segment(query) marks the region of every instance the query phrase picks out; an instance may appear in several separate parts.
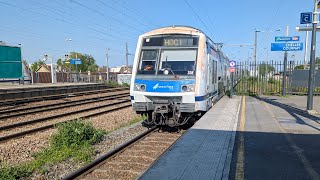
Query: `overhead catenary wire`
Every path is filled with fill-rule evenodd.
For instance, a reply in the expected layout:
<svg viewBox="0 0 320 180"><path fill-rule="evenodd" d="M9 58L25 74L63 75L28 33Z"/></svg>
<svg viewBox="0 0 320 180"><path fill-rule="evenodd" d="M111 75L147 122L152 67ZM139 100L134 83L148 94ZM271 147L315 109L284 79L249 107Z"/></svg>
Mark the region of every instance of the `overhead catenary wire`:
<svg viewBox="0 0 320 180"><path fill-rule="evenodd" d="M203 25L209 32L212 36L212 38L216 38L215 37L208 27L203 21L201 17L199 16L188 2L187 0L184 0L185 2L192 11L200 21Z"/></svg>
<svg viewBox="0 0 320 180"><path fill-rule="evenodd" d="M137 10L136 10L133 8L132 7L130 8L127 7L115 0L110 0L112 1L120 6L121 6L127 10L127 11L131 12L136 15L141 17L145 20L148 21L149 24L156 28L162 27L160 25L156 24L148 17L141 13L141 11ZM125 3L127 2L122 2Z"/></svg>

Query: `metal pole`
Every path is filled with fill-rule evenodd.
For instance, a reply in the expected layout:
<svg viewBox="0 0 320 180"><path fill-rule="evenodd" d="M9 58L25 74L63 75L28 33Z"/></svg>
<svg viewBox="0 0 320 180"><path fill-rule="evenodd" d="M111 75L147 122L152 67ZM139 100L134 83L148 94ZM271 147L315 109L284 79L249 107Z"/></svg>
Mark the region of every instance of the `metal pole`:
<svg viewBox="0 0 320 180"><path fill-rule="evenodd" d="M109 71L108 58L108 47L106 50L106 68L107 78L107 82L109 82Z"/></svg>
<svg viewBox="0 0 320 180"><path fill-rule="evenodd" d="M288 53L289 52L285 51L284 56L284 63L283 74L282 89L282 96L285 96L286 94L286 84L287 74L286 76L287 68L287 61ZM286 29L286 36L290 35L289 34L289 26L287 26Z"/></svg>
<svg viewBox="0 0 320 180"><path fill-rule="evenodd" d="M256 64L257 54L257 32L259 31L255 30L254 44L254 64Z"/></svg>
<svg viewBox="0 0 320 180"><path fill-rule="evenodd" d="M128 50L128 46L126 42L126 72L128 75L128 53L129 55Z"/></svg>
<svg viewBox="0 0 320 180"><path fill-rule="evenodd" d="M54 78L53 69L54 71L53 64L53 57L51 57L51 74L52 84L54 84Z"/></svg>
<svg viewBox="0 0 320 180"><path fill-rule="evenodd" d="M62 81L64 84L64 63L66 60L66 56L64 56L64 60L62 60Z"/></svg>
<svg viewBox="0 0 320 180"><path fill-rule="evenodd" d="M317 22L317 0L314 0L314 10L313 14L312 31L311 49L310 56L310 67L309 74L308 89L307 108L307 110L312 110L313 108L313 97L314 83L315 65L315 58L316 40Z"/></svg>
<svg viewBox="0 0 320 180"><path fill-rule="evenodd" d="M231 72L231 83L230 94L230 98L232 98L234 93L233 90L234 84L233 80L234 82L234 72Z"/></svg>
<svg viewBox="0 0 320 180"><path fill-rule="evenodd" d="M304 70L306 70L306 66L307 58L308 45L309 31L306 31L305 45L304 60ZM305 26L308 27L308 24Z"/></svg>
<svg viewBox="0 0 320 180"><path fill-rule="evenodd" d="M76 82L78 82L78 70L77 61L75 61L76 63ZM77 52L76 54L76 60L77 58Z"/></svg>

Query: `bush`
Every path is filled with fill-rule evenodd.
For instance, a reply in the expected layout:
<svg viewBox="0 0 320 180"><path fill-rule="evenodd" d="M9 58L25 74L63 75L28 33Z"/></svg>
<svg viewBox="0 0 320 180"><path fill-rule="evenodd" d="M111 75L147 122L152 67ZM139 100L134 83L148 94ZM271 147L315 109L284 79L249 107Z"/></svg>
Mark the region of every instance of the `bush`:
<svg viewBox="0 0 320 180"><path fill-rule="evenodd" d="M96 130L91 124L79 121L70 121L72 122L63 123L58 126L58 133L57 134L52 136L51 140L51 144L55 147L64 147L62 146L71 147L75 147L87 144L91 145L94 144L100 140L104 133L103 131Z"/></svg>
<svg viewBox="0 0 320 180"><path fill-rule="evenodd" d="M97 130L89 123L84 122L77 120L78 121L65 122L58 125L58 130L57 134L53 135L51 138L49 147L33 155L34 159L30 162L23 164L15 166L11 166L5 165L0 166L0 179L19 179L26 176L30 175L34 171L46 172L46 166L56 163L60 162L69 158L72 158L77 161L85 162L85 163L89 162L94 154L94 149L92 145L98 142L106 132L105 131Z"/></svg>

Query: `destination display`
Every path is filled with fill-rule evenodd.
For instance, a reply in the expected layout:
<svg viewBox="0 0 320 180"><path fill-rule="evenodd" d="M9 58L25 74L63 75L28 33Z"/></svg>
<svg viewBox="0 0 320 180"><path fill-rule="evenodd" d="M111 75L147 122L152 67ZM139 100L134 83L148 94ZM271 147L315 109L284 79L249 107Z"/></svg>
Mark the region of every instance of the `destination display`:
<svg viewBox="0 0 320 180"><path fill-rule="evenodd" d="M198 38L196 37L184 37L179 36L175 37L176 36L171 36L169 37L159 37L145 38L143 42L143 46L157 46L176 47L193 47L198 45Z"/></svg>

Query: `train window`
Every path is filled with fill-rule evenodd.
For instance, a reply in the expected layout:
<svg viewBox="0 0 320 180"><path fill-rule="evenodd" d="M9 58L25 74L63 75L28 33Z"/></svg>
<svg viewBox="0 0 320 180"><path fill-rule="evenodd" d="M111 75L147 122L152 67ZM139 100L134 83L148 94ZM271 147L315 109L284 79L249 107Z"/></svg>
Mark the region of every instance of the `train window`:
<svg viewBox="0 0 320 180"><path fill-rule="evenodd" d="M158 52L157 50L143 50L141 53L141 59L139 67L138 74L155 74L156 60L157 60Z"/></svg>
<svg viewBox="0 0 320 180"><path fill-rule="evenodd" d="M164 71L164 69L168 68L176 74L185 75L195 75L194 70L195 72L195 65L197 53L197 50L163 50L161 53L160 71ZM158 73L161 74L161 73L162 72Z"/></svg>

